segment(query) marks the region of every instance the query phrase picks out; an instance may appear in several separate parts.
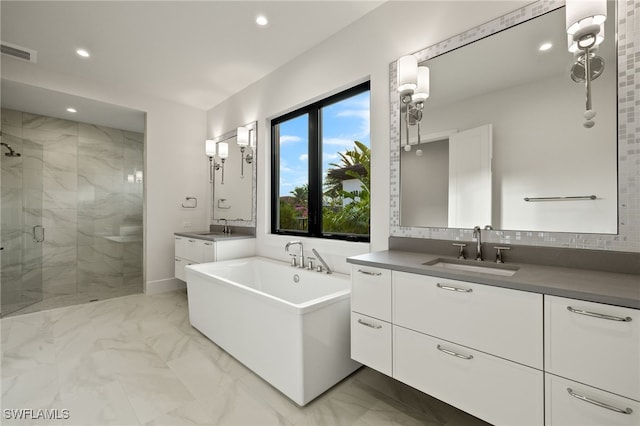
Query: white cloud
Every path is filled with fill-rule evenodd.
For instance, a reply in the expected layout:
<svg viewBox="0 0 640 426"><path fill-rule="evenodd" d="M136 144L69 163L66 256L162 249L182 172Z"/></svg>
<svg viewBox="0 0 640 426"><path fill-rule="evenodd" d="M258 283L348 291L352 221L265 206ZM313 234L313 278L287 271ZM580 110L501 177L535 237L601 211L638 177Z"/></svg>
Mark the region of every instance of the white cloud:
<svg viewBox="0 0 640 426"><path fill-rule="evenodd" d="M323 153L323 158L326 160L334 160L339 158L339 157L338 153L329 154L325 153Z"/></svg>
<svg viewBox="0 0 640 426"><path fill-rule="evenodd" d="M343 147L346 149L350 149L353 147L355 139L340 137L335 137L333 138L323 138L323 144Z"/></svg>
<svg viewBox="0 0 640 426"><path fill-rule="evenodd" d="M301 137L293 135L281 135L280 138L280 144L296 143L301 141L302 139Z"/></svg>
<svg viewBox="0 0 640 426"><path fill-rule="evenodd" d="M370 113L368 109L348 109L338 112L337 115L339 117L355 117L360 118L360 131L354 135L354 139L359 140L367 137L370 133Z"/></svg>
<svg viewBox="0 0 640 426"><path fill-rule="evenodd" d="M299 156L299 160L302 161L308 161L308 154L302 154Z"/></svg>

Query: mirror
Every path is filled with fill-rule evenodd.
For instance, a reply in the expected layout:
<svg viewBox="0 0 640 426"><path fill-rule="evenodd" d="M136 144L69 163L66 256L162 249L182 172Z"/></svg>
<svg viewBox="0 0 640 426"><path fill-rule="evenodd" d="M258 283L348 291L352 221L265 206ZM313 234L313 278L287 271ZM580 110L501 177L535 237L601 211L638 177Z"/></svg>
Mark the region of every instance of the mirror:
<svg viewBox="0 0 640 426"><path fill-rule="evenodd" d="M253 122L241 127L247 129L245 134L252 142L242 150L238 143L238 128L213 139L216 145L227 144L228 150L228 157L223 160L217 155L214 159L214 164L212 176L212 218L214 224L222 224L223 220L227 220L229 224L244 225L249 221L249 226L255 226L256 198L256 160L257 122Z"/></svg>
<svg viewBox="0 0 640 426"><path fill-rule="evenodd" d="M451 41L465 38L457 37L416 53L421 64L430 67L431 93L424 105L418 145L418 126L405 126L403 110L395 119L399 129L401 150L395 157L399 162L399 225L404 228L473 228L474 224L500 230L617 234L618 213L617 152L617 68L615 2L610 2L604 40L597 54L605 59L605 71L592 85L596 125L590 129L583 128L585 100L584 84L574 83L569 76L573 59L567 48L564 6L547 12L486 37L479 36L491 23L464 33L477 41L458 47ZM543 42L551 42L554 47L545 51L537 50ZM410 151L403 150L408 142L412 146Z"/></svg>

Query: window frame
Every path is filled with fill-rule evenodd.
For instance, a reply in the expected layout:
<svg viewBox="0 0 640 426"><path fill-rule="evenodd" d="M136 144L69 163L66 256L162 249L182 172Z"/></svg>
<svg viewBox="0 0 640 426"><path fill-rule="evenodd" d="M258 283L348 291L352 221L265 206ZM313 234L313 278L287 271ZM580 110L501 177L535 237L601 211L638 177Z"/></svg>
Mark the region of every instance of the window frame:
<svg viewBox="0 0 640 426"><path fill-rule="evenodd" d="M370 80L275 118L270 121L271 134L271 233L275 235L284 235L341 240L356 242L370 242L370 234L341 234L322 232L323 199L322 170L322 121L321 116L322 108L368 91L371 95L371 87ZM307 231L285 230L279 229L279 210L280 200L279 187L280 149L278 125L282 123L301 116L308 114L308 185L309 189L308 202L308 222Z"/></svg>

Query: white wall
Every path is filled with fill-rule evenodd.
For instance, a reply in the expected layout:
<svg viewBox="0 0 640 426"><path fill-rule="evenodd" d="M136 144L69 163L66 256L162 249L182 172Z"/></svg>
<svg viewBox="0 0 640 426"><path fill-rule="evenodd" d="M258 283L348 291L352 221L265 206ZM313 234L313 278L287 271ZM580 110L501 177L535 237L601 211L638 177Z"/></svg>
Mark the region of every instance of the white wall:
<svg viewBox="0 0 640 426"><path fill-rule="evenodd" d="M145 199L145 269L146 292L151 293L181 285L173 276L174 263L173 232L183 230L183 222L191 222L193 231L207 229L206 209L208 197L208 161L204 154L204 141L206 134L206 112L174 103L153 99L111 86L106 82L102 85L95 85L65 75L46 73L24 62L2 57L2 77L6 79L114 104L146 112ZM198 209L184 210L180 206L186 196L198 197Z"/></svg>
<svg viewBox="0 0 640 426"><path fill-rule="evenodd" d="M270 235L270 137L269 119L370 78L371 82L371 134L372 168L371 244L351 243L322 240L307 241L307 248L315 247L336 270L348 270L344 257L370 251L383 250L388 247L389 219L389 64L402 55L416 51L522 6L529 1L498 1L494 2L476 1L393 1L384 4L345 29L229 99L208 112L208 135L214 137L237 126L254 120L258 120L258 202L257 253L262 256L285 259L284 245L290 238Z"/></svg>

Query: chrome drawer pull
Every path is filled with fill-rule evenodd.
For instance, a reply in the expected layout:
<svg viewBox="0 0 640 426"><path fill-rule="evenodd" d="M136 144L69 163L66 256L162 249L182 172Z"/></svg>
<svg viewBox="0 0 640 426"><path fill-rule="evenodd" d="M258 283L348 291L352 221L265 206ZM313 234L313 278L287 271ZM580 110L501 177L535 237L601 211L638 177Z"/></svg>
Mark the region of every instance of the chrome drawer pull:
<svg viewBox="0 0 640 426"><path fill-rule="evenodd" d="M383 274L380 272L372 272L359 269L358 272L362 273L362 274L374 276L379 276Z"/></svg>
<svg viewBox="0 0 640 426"><path fill-rule="evenodd" d="M573 397L578 399L595 405L618 413L625 414L631 414L633 410L630 408L622 409L590 398L576 393L570 388L567 388L568 393Z"/></svg>
<svg viewBox="0 0 640 426"><path fill-rule="evenodd" d="M188 242L195 242L195 240L191 239L189 239Z"/></svg>
<svg viewBox="0 0 640 426"><path fill-rule="evenodd" d="M377 329L381 329L383 327L380 325L375 325L362 320L363 319L358 319L358 323L371 328Z"/></svg>
<svg viewBox="0 0 640 426"><path fill-rule="evenodd" d="M467 289L450 286L441 284L442 283L437 283L437 287L446 290L460 292L470 293L474 290L472 289Z"/></svg>
<svg viewBox="0 0 640 426"><path fill-rule="evenodd" d="M454 356L462 359L469 360L473 359L473 355L463 355L450 350L444 348L440 345L438 343L437 348L438 350L452 356Z"/></svg>
<svg viewBox="0 0 640 426"><path fill-rule="evenodd" d="M599 318L609 320L623 322L631 322L633 318L629 317L621 317L604 314L597 313L581 310L575 309L570 306L567 306L567 310L571 312L576 314Z"/></svg>
<svg viewBox="0 0 640 426"><path fill-rule="evenodd" d="M211 245L214 243L206 242L203 244L207 245Z"/></svg>

